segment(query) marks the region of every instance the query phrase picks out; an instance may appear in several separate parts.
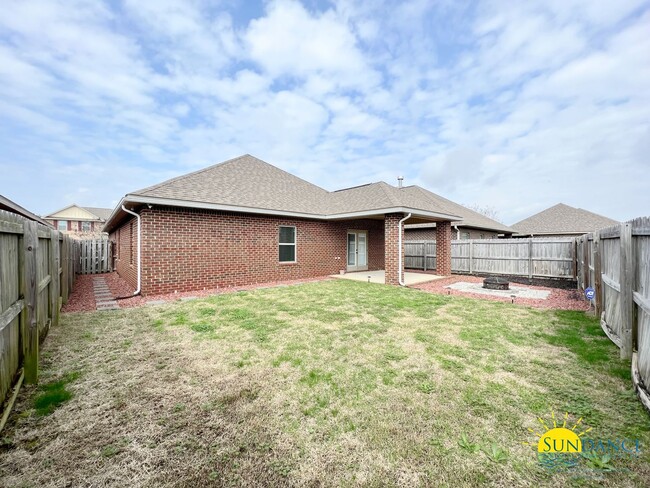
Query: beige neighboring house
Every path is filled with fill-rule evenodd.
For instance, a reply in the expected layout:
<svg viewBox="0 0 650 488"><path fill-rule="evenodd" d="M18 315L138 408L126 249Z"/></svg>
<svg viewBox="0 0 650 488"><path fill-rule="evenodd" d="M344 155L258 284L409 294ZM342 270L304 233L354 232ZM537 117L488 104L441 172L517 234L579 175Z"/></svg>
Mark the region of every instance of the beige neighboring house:
<svg viewBox="0 0 650 488"><path fill-rule="evenodd" d="M572 237L579 236L612 226L621 224L620 222L586 210L560 203L556 205L531 216L510 226L516 231L513 237Z"/></svg>
<svg viewBox="0 0 650 488"><path fill-rule="evenodd" d="M508 238L515 232L512 228L505 225L484 215L442 197L418 186L418 190L422 192L428 199L447 210L448 212L463 217L462 221L458 221L452 222L452 233L453 239L485 239ZM405 241L412 241L435 240L436 224L425 223L427 224L415 224L405 225Z"/></svg>
<svg viewBox="0 0 650 488"><path fill-rule="evenodd" d="M60 231L82 235L97 234L101 233L104 225L113 210L108 208L84 207L73 204L62 209L43 217L44 220L48 222Z"/></svg>

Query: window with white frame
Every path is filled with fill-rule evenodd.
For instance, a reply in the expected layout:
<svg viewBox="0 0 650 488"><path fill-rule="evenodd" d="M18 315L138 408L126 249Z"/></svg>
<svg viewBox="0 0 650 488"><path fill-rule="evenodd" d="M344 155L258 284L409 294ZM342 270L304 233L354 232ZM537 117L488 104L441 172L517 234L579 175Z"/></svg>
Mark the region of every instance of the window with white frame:
<svg viewBox="0 0 650 488"><path fill-rule="evenodd" d="M296 262L296 226L279 226L279 262Z"/></svg>
<svg viewBox="0 0 650 488"><path fill-rule="evenodd" d="M68 227L68 222L65 220L59 220L57 224L57 227L59 231L67 231Z"/></svg>
<svg viewBox="0 0 650 488"><path fill-rule="evenodd" d="M82 231L87 232L91 231L91 222L83 221L81 224L81 229Z"/></svg>

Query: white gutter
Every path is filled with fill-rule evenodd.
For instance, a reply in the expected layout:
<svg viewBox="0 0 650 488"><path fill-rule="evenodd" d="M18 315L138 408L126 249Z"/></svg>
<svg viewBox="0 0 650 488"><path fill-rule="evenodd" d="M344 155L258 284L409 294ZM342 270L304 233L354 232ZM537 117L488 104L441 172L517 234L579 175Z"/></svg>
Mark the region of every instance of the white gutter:
<svg viewBox="0 0 650 488"><path fill-rule="evenodd" d="M459 230L457 225L454 225L454 228L456 231L457 236L456 237L457 240L460 240L460 230Z"/></svg>
<svg viewBox="0 0 650 488"><path fill-rule="evenodd" d="M121 205L122 210L136 217L137 221L137 288L133 295L134 296L140 294L141 288L141 220L140 215L134 212L129 210L123 205Z"/></svg>
<svg viewBox="0 0 650 488"><path fill-rule="evenodd" d="M119 212L120 206L130 203L145 204L224 211L279 216L303 218L330 221L377 216L389 213L405 213L409 212L419 217L457 221L463 218L459 216L400 206L326 215L276 210L251 207L247 207L172 199L156 197L149 197L127 194L120 202L106 222L104 228L108 227Z"/></svg>
<svg viewBox="0 0 650 488"><path fill-rule="evenodd" d="M402 226L404 222L410 218L412 214L410 213L398 222L398 281L400 286L406 286L403 278L402 259Z"/></svg>

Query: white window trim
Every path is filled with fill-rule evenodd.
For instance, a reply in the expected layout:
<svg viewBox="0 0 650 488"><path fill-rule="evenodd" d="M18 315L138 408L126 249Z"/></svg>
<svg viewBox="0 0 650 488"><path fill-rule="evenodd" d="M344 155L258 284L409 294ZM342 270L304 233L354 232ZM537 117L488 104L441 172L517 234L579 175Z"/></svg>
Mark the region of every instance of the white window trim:
<svg viewBox="0 0 650 488"><path fill-rule="evenodd" d="M91 222L87 221L82 221L81 224L81 231L84 232L89 232L92 230L92 226ZM86 229L85 231L84 227L86 224L88 227L87 231Z"/></svg>
<svg viewBox="0 0 650 488"><path fill-rule="evenodd" d="M62 231L67 231L68 229L68 221L66 220L58 220L57 223L57 230ZM64 223L65 223L65 229L61 229L61 224Z"/></svg>
<svg viewBox="0 0 650 488"><path fill-rule="evenodd" d="M278 260L279 264L288 264L297 263L297 230L296 226L286 225L278 225ZM279 252L280 246L294 246L294 261L281 261L279 256ZM280 243L280 228L294 228L294 243Z"/></svg>

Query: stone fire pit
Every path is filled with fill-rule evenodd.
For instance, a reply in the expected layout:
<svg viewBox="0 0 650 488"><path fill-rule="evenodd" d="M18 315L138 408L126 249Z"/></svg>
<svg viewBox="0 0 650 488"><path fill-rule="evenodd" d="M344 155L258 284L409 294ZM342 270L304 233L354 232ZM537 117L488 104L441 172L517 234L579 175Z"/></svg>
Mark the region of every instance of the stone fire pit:
<svg viewBox="0 0 650 488"><path fill-rule="evenodd" d="M483 279L483 288L497 290L509 290L509 281L504 278L491 276Z"/></svg>

